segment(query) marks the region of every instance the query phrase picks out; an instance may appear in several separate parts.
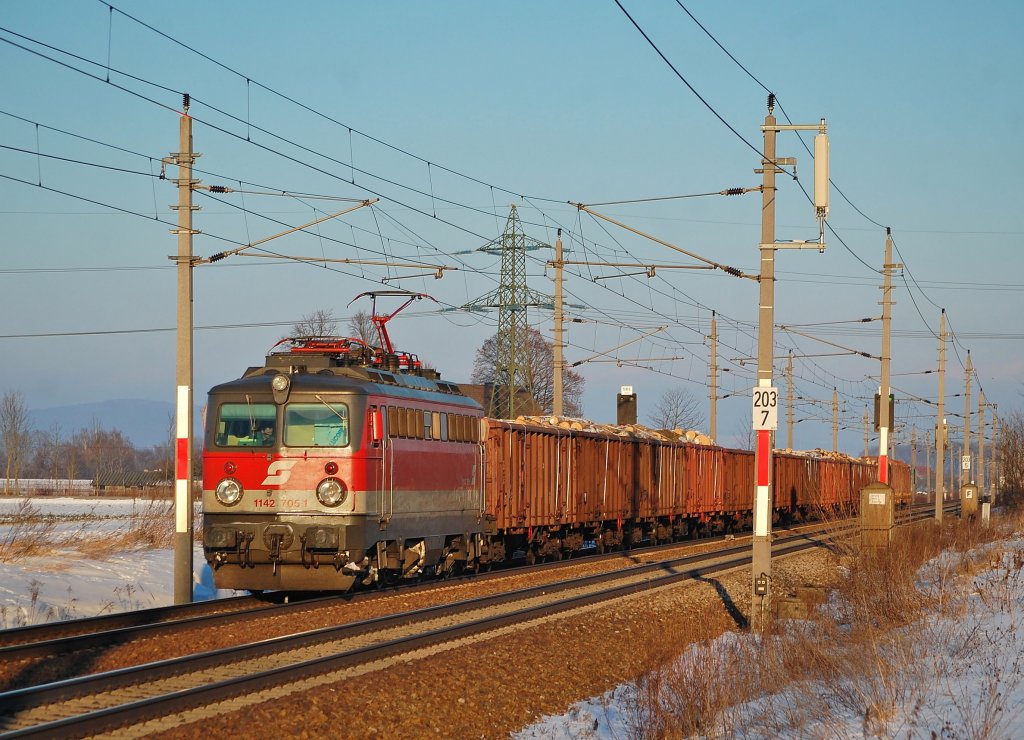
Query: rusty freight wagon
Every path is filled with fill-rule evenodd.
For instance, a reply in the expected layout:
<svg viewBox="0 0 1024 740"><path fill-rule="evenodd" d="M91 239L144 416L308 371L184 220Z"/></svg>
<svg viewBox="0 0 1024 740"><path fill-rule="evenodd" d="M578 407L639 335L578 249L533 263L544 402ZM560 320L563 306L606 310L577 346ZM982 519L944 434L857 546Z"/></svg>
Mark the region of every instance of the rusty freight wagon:
<svg viewBox="0 0 1024 740"><path fill-rule="evenodd" d="M519 421L484 419L482 434L484 504L488 535L496 545L491 552L522 553L530 563L538 558L566 556L590 544L599 550L750 527L754 480L754 457L752 452L686 442L668 434L595 425L561 426ZM818 452L774 454L774 522L783 523L856 511L860 489L876 479L877 463ZM909 493L909 467L894 461L889 465L898 501Z"/></svg>

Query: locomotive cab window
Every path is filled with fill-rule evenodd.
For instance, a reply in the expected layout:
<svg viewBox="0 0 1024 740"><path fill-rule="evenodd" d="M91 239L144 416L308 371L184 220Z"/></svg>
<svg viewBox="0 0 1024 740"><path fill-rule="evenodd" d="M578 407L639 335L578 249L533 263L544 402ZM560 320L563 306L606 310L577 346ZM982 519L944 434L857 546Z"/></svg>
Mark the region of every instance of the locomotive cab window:
<svg viewBox="0 0 1024 740"><path fill-rule="evenodd" d="M275 404L223 403L219 408L214 440L218 446L233 447L269 447L275 443L276 409Z"/></svg>
<svg viewBox="0 0 1024 740"><path fill-rule="evenodd" d="M348 405L341 403L291 403L285 407L285 423L284 442L286 446L311 447L345 447L349 445L349 414Z"/></svg>

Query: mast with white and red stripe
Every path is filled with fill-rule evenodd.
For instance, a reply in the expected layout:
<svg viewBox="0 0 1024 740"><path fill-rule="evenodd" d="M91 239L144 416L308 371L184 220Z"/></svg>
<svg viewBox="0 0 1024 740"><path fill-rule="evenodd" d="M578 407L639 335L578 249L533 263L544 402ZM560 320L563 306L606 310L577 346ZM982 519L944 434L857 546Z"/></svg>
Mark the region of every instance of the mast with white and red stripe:
<svg viewBox="0 0 1024 740"><path fill-rule="evenodd" d="M176 604L190 603L192 599L193 568L192 445L193 432L192 401L193 357L192 348L193 317L192 270L194 264L192 249L192 215L195 208L192 204L192 192L197 181L192 180L192 166L198 154L192 152L192 120L188 114L190 96L186 93L183 97L183 107L179 128L180 140L178 152L163 161L177 166L178 205L171 208L178 210L178 228L171 233L177 234L178 254L170 259L176 260L177 276L176 422L175 479L174 600Z"/></svg>
<svg viewBox="0 0 1024 740"><path fill-rule="evenodd" d="M878 424L879 430L878 481L885 484L889 484L888 456L889 444L889 434L893 421L890 417L890 407L889 403L890 391L891 332L892 290L892 269L903 266L892 263L892 248L891 229L886 227L886 236L885 260L883 267L884 278L882 308L882 344L880 386L878 401Z"/></svg>
<svg viewBox="0 0 1024 740"><path fill-rule="evenodd" d="M828 211L828 142L825 119L814 125L792 124L778 124L773 114L774 94L768 95L768 113L761 128L764 136L764 148L761 169L754 171L762 174L762 226L760 246L758 356L757 386L753 390L753 427L757 436L755 451L755 485L753 509L751 621L756 630L763 630L770 610L772 567L771 555L773 430L777 428L778 392L772 385L774 350L774 258L777 249L825 249L824 224ZM796 166L795 158L776 156L776 139L779 131L796 131L817 130L814 145L814 205L819 224L819 241L775 242L775 223L776 173L786 173L785 166Z"/></svg>

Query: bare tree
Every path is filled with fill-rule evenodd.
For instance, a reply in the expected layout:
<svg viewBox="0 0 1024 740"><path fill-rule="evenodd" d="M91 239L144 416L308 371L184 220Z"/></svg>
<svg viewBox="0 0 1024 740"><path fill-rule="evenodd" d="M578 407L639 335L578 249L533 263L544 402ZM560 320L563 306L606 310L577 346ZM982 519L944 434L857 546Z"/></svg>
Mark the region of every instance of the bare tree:
<svg viewBox="0 0 1024 740"><path fill-rule="evenodd" d="M1024 495L1024 413L1015 410L1005 417L1000 417L999 440L997 455L999 462L999 474L1005 479L1000 489L1005 495L1011 498L1018 498Z"/></svg>
<svg viewBox="0 0 1024 740"><path fill-rule="evenodd" d="M352 337L357 337L371 346L375 345L379 339L377 330L370 313L363 311L359 311L349 318L348 329Z"/></svg>
<svg viewBox="0 0 1024 740"><path fill-rule="evenodd" d="M303 315L300 321L291 326L291 337L307 337L314 336L318 337L333 336L338 333L338 323L329 309L319 308L308 314Z"/></svg>
<svg viewBox="0 0 1024 740"><path fill-rule="evenodd" d="M158 445L157 451L161 458L160 467L168 481L174 481L174 467L177 439L176 417L174 413L169 412L167 416L166 436L162 445Z"/></svg>
<svg viewBox="0 0 1024 740"><path fill-rule="evenodd" d="M554 394L553 381L554 366L553 353L553 344L544 339L540 332L530 327L528 331L526 356L529 363L527 374L531 381L532 387L528 389L544 413L550 413L553 407ZM497 362L498 336L494 335L485 341L476 353L472 378L472 383L494 383L497 376ZM582 417L582 397L585 381L582 375L567 368L563 368L563 409L566 416Z"/></svg>
<svg viewBox="0 0 1024 740"><path fill-rule="evenodd" d="M17 482L20 476L21 465L29 444L31 435L27 412L22 395L17 391L8 391L0 400L0 442L2 442L5 460L4 494L12 493L11 481Z"/></svg>
<svg viewBox="0 0 1024 740"><path fill-rule="evenodd" d="M739 420L732 436L732 444L735 448L752 451L755 447L756 441L756 432L753 430L751 418L748 416Z"/></svg>
<svg viewBox="0 0 1024 740"><path fill-rule="evenodd" d="M51 451L49 463L49 477L53 480L57 480L60 476L60 472L59 468L61 455L62 439L60 424L55 421L46 437L47 446Z"/></svg>
<svg viewBox="0 0 1024 740"><path fill-rule="evenodd" d="M698 429L704 422L704 416L700 401L694 397L690 391L680 386L676 386L664 392L656 404L650 416L653 426L662 429Z"/></svg>
<svg viewBox="0 0 1024 740"><path fill-rule="evenodd" d="M128 471L138 468L136 449L120 430L106 430L99 419L94 418L89 428L80 430L72 439L72 444L77 448L82 464L82 474L96 479L102 484L118 484Z"/></svg>
<svg viewBox="0 0 1024 740"><path fill-rule="evenodd" d="M62 444L63 451L64 477L70 480L76 479L79 471L79 452L73 444L69 443Z"/></svg>
<svg viewBox="0 0 1024 740"><path fill-rule="evenodd" d="M31 460L27 466L27 477L46 478L57 480L62 476L61 465L64 454L63 443L60 424L55 421L48 431L34 431L30 445L33 451Z"/></svg>

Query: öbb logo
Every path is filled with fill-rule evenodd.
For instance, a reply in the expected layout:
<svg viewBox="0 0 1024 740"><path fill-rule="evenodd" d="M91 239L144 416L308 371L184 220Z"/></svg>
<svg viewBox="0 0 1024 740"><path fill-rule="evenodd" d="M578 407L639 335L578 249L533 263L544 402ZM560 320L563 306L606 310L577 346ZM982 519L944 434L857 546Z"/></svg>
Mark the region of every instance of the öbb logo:
<svg viewBox="0 0 1024 740"><path fill-rule="evenodd" d="M267 486L270 485L283 485L289 480L291 473L291 468L299 461L293 460L278 460L269 465L267 471L268 475L263 481L261 485Z"/></svg>

